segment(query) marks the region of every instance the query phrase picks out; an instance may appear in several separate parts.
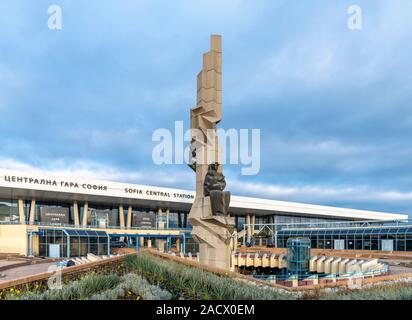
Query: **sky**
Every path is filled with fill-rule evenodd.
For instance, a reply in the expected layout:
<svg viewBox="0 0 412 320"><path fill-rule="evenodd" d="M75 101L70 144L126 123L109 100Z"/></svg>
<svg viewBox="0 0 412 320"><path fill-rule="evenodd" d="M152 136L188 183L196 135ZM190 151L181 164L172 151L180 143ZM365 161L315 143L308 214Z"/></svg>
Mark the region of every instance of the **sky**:
<svg viewBox="0 0 412 320"><path fill-rule="evenodd" d="M176 121L184 121L185 129L189 128L189 110L196 104L196 76L201 68L203 53L209 50L209 34L221 34L223 42L223 118L219 126L224 129L261 129L260 171L257 175L243 176L240 165L227 165L224 169L228 191L240 195L397 213L412 213L412 2L408 0L310 0L224 0L193 1L185 0L134 0L45 1L1 0L0 5L0 168L187 189L195 189L195 175L185 164L157 165L152 161L152 152L157 142L152 141L153 132L159 128L173 129ZM354 3L362 8L362 30L348 29L348 7ZM62 8L62 30L48 29L48 7L52 3Z"/></svg>

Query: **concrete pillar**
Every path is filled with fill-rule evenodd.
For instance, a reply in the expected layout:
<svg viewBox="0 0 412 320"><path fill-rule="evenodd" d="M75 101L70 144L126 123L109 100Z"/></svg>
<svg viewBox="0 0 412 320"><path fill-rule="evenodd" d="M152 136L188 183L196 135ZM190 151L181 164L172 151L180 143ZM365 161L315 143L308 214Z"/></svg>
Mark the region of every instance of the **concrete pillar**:
<svg viewBox="0 0 412 320"><path fill-rule="evenodd" d="M268 217L269 223L271 226L270 225L270 229L272 232L272 240L274 240L274 225L273 227L274 221L274 216L272 215Z"/></svg>
<svg viewBox="0 0 412 320"><path fill-rule="evenodd" d="M124 216L124 212L123 205L119 205L119 225L121 229L122 227L122 230L125 226Z"/></svg>
<svg viewBox="0 0 412 320"><path fill-rule="evenodd" d="M29 215L29 224L33 225L35 221L35 208L36 202L33 198L31 201Z"/></svg>
<svg viewBox="0 0 412 320"><path fill-rule="evenodd" d="M255 215L252 215L251 218L251 226L252 224L251 231L251 235L253 238L255 227L255 223L256 219Z"/></svg>
<svg viewBox="0 0 412 320"><path fill-rule="evenodd" d="M89 212L88 208L88 204L87 200L84 204L83 208L83 212L82 225L84 227L86 227L88 222L88 218Z"/></svg>
<svg viewBox="0 0 412 320"><path fill-rule="evenodd" d="M126 227L129 228L131 228L132 220L132 206L130 206L128 207L127 216Z"/></svg>
<svg viewBox="0 0 412 320"><path fill-rule="evenodd" d="M169 229L170 212L170 210L168 207L166 210L166 228Z"/></svg>
<svg viewBox="0 0 412 320"><path fill-rule="evenodd" d="M32 230L29 234L29 251L28 255L29 257L33 257L33 233Z"/></svg>
<svg viewBox="0 0 412 320"><path fill-rule="evenodd" d="M151 239L148 239L147 242L147 247L150 248L152 247L152 243Z"/></svg>
<svg viewBox="0 0 412 320"><path fill-rule="evenodd" d="M157 247L158 250L163 253L164 251L165 253L165 248L166 240L164 239L156 239L156 243Z"/></svg>
<svg viewBox="0 0 412 320"><path fill-rule="evenodd" d="M179 253L181 249L180 248L180 238L176 238L176 248Z"/></svg>
<svg viewBox="0 0 412 320"><path fill-rule="evenodd" d="M246 219L246 223L247 227L246 232L247 242L250 242L251 240L251 227L250 225L251 221L250 216L251 215L247 214Z"/></svg>
<svg viewBox="0 0 412 320"><path fill-rule="evenodd" d="M75 226L79 226L80 225L79 212L78 202L76 201L74 201L73 204L73 210L74 220L74 224Z"/></svg>
<svg viewBox="0 0 412 320"><path fill-rule="evenodd" d="M161 208L159 208L158 211L158 227L159 229L163 229L165 228L165 224L163 220L163 212Z"/></svg>
<svg viewBox="0 0 412 320"><path fill-rule="evenodd" d="M21 223L25 223L25 218L24 207L24 203L23 199L18 199L18 205L19 221Z"/></svg>
<svg viewBox="0 0 412 320"><path fill-rule="evenodd" d="M139 245L140 247L144 247L144 237L139 237Z"/></svg>

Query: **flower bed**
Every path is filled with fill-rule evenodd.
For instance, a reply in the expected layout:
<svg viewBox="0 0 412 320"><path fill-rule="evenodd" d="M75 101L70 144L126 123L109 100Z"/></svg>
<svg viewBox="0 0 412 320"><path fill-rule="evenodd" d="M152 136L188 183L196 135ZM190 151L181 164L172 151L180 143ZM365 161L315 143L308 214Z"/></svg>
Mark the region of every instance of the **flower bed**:
<svg viewBox="0 0 412 320"><path fill-rule="evenodd" d="M235 279L219 275L196 268L183 265L173 261L168 261L144 252L136 255L125 257L125 265L135 272L145 277L149 282L167 290L172 293L174 299L200 299L205 300L209 299L228 300L269 300L292 299L294 295L268 287L260 287Z"/></svg>
<svg viewBox="0 0 412 320"><path fill-rule="evenodd" d="M412 284L403 282L402 283L374 286L374 287L358 289L347 289L332 293L324 293L320 295L320 299L325 300L412 300Z"/></svg>
<svg viewBox="0 0 412 320"><path fill-rule="evenodd" d="M210 299L233 300L263 300L298 299L328 299L337 300L342 299L357 300L412 299L412 283L401 282L362 288L363 289L346 289L336 288L328 290L315 290L301 294L293 293L268 286L230 277L223 273L216 273L162 258L147 252L141 252L136 255L127 256L115 264L102 265L96 270L89 270L81 274L63 274L61 289L49 289L46 280L34 282L0 290L0 299L17 300L77 300L81 299L102 300L158 300L181 299L204 300Z"/></svg>

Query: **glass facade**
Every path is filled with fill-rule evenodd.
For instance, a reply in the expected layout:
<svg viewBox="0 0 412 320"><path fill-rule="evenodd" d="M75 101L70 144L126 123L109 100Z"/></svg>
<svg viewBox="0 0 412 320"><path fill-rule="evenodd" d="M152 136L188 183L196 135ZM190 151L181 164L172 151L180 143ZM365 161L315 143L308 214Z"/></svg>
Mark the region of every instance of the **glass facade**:
<svg viewBox="0 0 412 320"><path fill-rule="evenodd" d="M19 216L17 200L12 200L0 199L0 221L4 221L6 222L11 221L11 222L15 221L19 221Z"/></svg>
<svg viewBox="0 0 412 320"><path fill-rule="evenodd" d="M93 220L97 217L92 213L97 213L97 215L103 214L103 213L107 214L108 222L107 220L108 226L119 226L119 206L107 206L90 203L88 207L88 213L89 211L88 219L88 223L89 225L96 224L96 221ZM82 221L83 217L84 209L84 205L82 205L79 210L81 211L79 213L80 217L80 221ZM126 211L127 213L127 207L125 211L124 209L124 216Z"/></svg>
<svg viewBox="0 0 412 320"><path fill-rule="evenodd" d="M85 256L89 253L97 255L108 255L108 236L105 232L88 230L72 229L39 229L39 256L50 257L50 244L55 244L59 245L60 257L76 257Z"/></svg>
<svg viewBox="0 0 412 320"><path fill-rule="evenodd" d="M386 227L381 227L358 228L322 229L318 229L282 230L277 233L277 241L278 247L286 247L287 240L291 237L308 237L311 241L312 248L323 249L375 250L396 251L412 251L412 226Z"/></svg>
<svg viewBox="0 0 412 320"><path fill-rule="evenodd" d="M340 220L328 218L318 218L298 216L288 215L283 215L280 213L275 213L274 215L256 216L255 219L255 229L261 228L257 225L268 224L282 225L291 224L305 224L303 225L309 224L313 225L318 223L325 227L328 227L328 222L332 223ZM246 216L235 216L236 227L238 231L242 230L246 221Z"/></svg>
<svg viewBox="0 0 412 320"><path fill-rule="evenodd" d="M327 222L331 222L332 223L337 221L339 220L328 218L322 218L304 217L300 216L280 215L275 215L274 218L274 223L277 224L312 224L321 223L324 227L328 226Z"/></svg>
<svg viewBox="0 0 412 320"><path fill-rule="evenodd" d="M169 228L190 228L190 225L187 218L188 214L187 212L178 212L170 211L169 218Z"/></svg>

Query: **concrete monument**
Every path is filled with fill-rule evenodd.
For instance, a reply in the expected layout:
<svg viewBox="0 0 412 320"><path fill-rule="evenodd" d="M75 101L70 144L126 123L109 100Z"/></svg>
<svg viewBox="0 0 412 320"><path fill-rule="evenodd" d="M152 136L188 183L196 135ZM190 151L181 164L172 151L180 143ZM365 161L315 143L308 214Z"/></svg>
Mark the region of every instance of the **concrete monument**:
<svg viewBox="0 0 412 320"><path fill-rule="evenodd" d="M222 171L221 156L216 129L216 125L220 122L222 115L222 60L221 35L211 35L211 50L203 55L203 67L197 78L197 106L191 109L191 122L192 136L189 165L196 173L196 196L189 215L189 221L193 227L192 236L199 244L200 263L226 270L230 269L231 250L230 243L234 229L234 218L229 216L230 192L224 191L226 184Z"/></svg>

